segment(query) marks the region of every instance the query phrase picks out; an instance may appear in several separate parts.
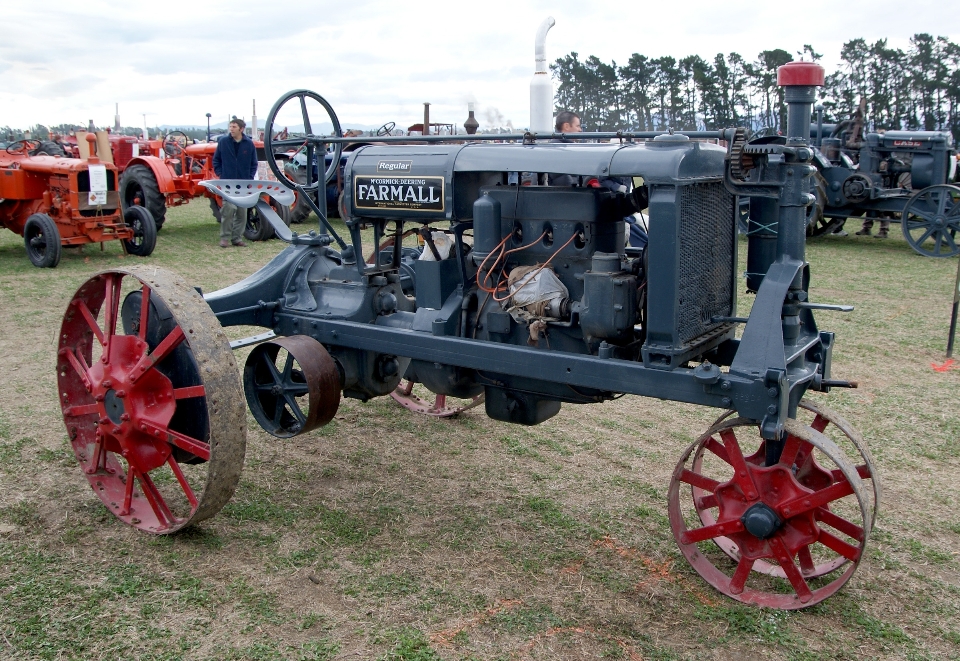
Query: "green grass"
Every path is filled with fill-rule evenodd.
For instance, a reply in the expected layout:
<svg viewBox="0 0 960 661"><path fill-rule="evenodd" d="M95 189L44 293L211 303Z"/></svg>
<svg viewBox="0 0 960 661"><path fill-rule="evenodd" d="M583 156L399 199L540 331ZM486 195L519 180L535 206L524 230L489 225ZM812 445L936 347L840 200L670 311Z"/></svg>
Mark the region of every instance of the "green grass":
<svg viewBox="0 0 960 661"><path fill-rule="evenodd" d="M229 505L196 528L172 537L152 537L127 528L104 509L77 468L58 406L55 337L72 293L96 271L142 263L174 270L207 293L234 283L265 264L283 247L275 241L222 251L205 202L170 210L154 256L141 260L123 256L117 243L67 251L56 271L31 267L18 236L0 235L0 500L0 659L387 659L394 660L555 658L662 659L747 658L759 648L769 659L960 659L960 555L960 498L954 476L960 447L959 370L936 372L929 365L942 363L957 261L917 258L902 239L828 238L808 243L814 302L855 304L853 314L817 312L819 327L837 333L833 377L859 381L861 387L813 397L837 410L864 434L876 459L885 495L861 568L838 594L810 609L785 613L739 605L706 585L677 550L667 516L667 486L679 455L715 418L718 412L687 405L628 397L600 405L570 406L538 428L519 428L486 419L481 406L458 419L432 420L411 414L384 397L366 404L345 399L332 425L295 439L279 440L260 432L250 416L245 472ZM748 313L754 297L740 293L740 313ZM230 338L248 335L251 329L227 328ZM741 272L747 244L741 242Z"/></svg>

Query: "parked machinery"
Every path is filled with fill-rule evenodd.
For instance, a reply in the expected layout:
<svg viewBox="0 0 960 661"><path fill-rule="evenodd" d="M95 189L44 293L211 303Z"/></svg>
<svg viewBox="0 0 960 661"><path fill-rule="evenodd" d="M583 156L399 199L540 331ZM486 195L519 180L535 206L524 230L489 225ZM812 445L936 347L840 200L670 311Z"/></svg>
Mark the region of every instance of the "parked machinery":
<svg viewBox="0 0 960 661"><path fill-rule="evenodd" d="M744 181L723 148L693 139L722 134L581 134L607 143L560 142L560 135L424 137L419 144L368 146L353 151L344 169L346 241L316 208L322 231L295 235L271 212L263 193L287 205L294 191L273 182L219 181L206 184L241 207L257 207L289 247L249 278L204 297L175 275L160 270L118 269L99 274L82 285L68 307L60 335L58 378L66 429L85 475L108 509L124 522L151 533L170 533L214 515L229 500L240 477L245 444L244 398L258 424L278 438L304 434L332 420L343 395L362 400L391 393L404 376L439 394L463 397L484 393L486 414L498 420L533 426L557 414L562 405L601 402L626 393L711 406L727 411L682 454L668 488L669 519L678 546L697 572L722 593L743 602L790 610L819 603L846 583L861 562L875 516L880 487L861 436L839 415L804 398L805 391L855 385L831 378L834 333L819 330L813 310L842 308L808 301L810 267L805 261L804 223L814 153L807 141L810 109L824 69L812 63L793 63L779 70L790 111L787 143L755 157L756 176ZM737 194L771 201L781 228L749 318L737 317ZM344 138L309 135L307 160L333 146L330 168L298 193L314 193L335 175ZM624 248L624 216L645 206L650 214L649 246L643 250ZM232 343L233 347L254 345L240 376L221 326L261 326L264 334ZM518 186L521 171L542 182L549 173L567 173L583 184L574 187ZM338 126L333 110L321 97L301 89L282 98L268 116L267 136L281 104L318 100ZM591 185L607 177L642 177L643 185L627 195ZM401 241L414 230L427 245L412 267ZM268 156L290 146L267 137ZM281 164L270 166L282 182Z"/></svg>
<svg viewBox="0 0 960 661"><path fill-rule="evenodd" d="M112 164L100 162L95 153L96 136L90 135L88 146L94 155L88 159L82 160L46 155L30 155L44 146L37 140L23 140L12 143L0 152L0 226L23 236L29 260L37 267L56 267L60 260L62 246L75 246L112 240L121 240L127 253L143 256L151 255L156 243L156 229L152 215L144 207L132 206L121 215L117 186L117 170Z"/></svg>
<svg viewBox="0 0 960 661"><path fill-rule="evenodd" d="M131 151L127 144L132 138L119 137L114 143L114 155L121 172L119 189L121 202L124 208L140 204L149 209L157 220L158 229L163 226L167 207L179 206L197 197L206 196L210 199L211 210L219 223L221 201L201 184L216 178L213 168L213 158L216 148L216 142L191 144L186 135L175 130L161 140L149 140L145 148ZM257 241L267 240L273 237L273 230L269 223L264 222L255 208L248 211L244 235L247 239ZM290 207L272 202L272 209L289 225ZM257 140L258 160L262 161L263 145ZM264 168L264 177L269 174Z"/></svg>
<svg viewBox="0 0 960 661"><path fill-rule="evenodd" d="M950 257L960 253L960 240L956 237L960 227L960 188L954 185L957 174L957 153L952 134L946 131L891 131L862 135L862 108L855 119L835 125L823 125L821 121L811 127L811 137L817 149L814 161L819 173L811 180L811 191L818 199L809 214L808 235L815 236L831 233L841 226L847 218L856 216L900 222L905 239L921 256ZM754 155L763 153L771 145L785 142L780 135L753 140L741 148L739 164L745 174L751 169ZM775 229L754 222L749 230L775 237Z"/></svg>

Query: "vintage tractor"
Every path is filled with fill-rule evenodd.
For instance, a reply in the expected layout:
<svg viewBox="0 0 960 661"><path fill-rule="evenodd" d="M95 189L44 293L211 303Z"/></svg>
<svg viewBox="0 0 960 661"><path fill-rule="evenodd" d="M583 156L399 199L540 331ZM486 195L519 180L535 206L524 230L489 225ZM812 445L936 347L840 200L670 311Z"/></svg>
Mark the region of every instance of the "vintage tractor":
<svg viewBox="0 0 960 661"><path fill-rule="evenodd" d="M117 170L111 163L103 163L94 155L85 160L46 155L29 155L43 146L40 141L22 140L10 144L0 152L0 225L23 236L28 257L36 267L57 267L61 257L62 246L74 246L120 239L127 253L142 256L151 254L156 244L156 229L152 215L142 207L134 205L121 214L117 186ZM96 138L91 134L89 146L92 151Z"/></svg>
<svg viewBox="0 0 960 661"><path fill-rule="evenodd" d="M855 118L835 125L823 125L821 120L811 127L811 137L816 150L814 160L818 173L810 180L811 192L818 199L808 212L808 236L820 236L834 232L850 217L899 222L905 239L916 252L924 256L951 257L960 253L960 188L954 185L957 173L957 153L952 134L945 131L892 131L862 134L863 112L862 107ZM735 147L739 155L737 167L746 175L752 170L754 157L765 152L770 145L782 145L786 140L781 136L764 136ZM772 242L776 242L776 228L754 222L749 225L749 233L759 233Z"/></svg>
<svg viewBox="0 0 960 661"><path fill-rule="evenodd" d="M189 144L188 137L177 131L169 133L162 141L150 141L151 148L126 160L121 170L119 191L122 205L126 208L136 205L142 205L151 211L157 219L158 230L163 225L167 207L180 205L203 195L208 196L214 217L219 222L222 202L201 185L204 181L215 179L213 168L213 158L216 148L216 143ZM270 239L274 234L271 225L263 220L256 208L248 210L244 235L247 239L258 241ZM290 207L269 201L275 213L289 225ZM272 175L264 166L263 176L272 179ZM257 142L258 154L262 154L262 143Z"/></svg>
<svg viewBox="0 0 960 661"><path fill-rule="evenodd" d="M860 434L840 416L804 395L854 385L831 377L834 333L819 330L813 311L846 309L809 300L804 225L814 158L807 131L822 67L796 62L779 70L789 108L789 137L754 160L755 176L745 178L724 149L696 138L731 138L733 132L580 134L586 142L559 142L560 135L423 137L419 143L364 146L352 152L344 170L346 239L336 233L319 207L320 232L292 233L263 200L263 194L288 205L294 192L315 193L334 177L345 138L309 135L307 160L333 146L331 165L308 185L285 182L281 162L268 161L280 182L218 181L204 184L242 207L257 208L289 246L264 267L241 282L204 296L173 273L152 269L115 269L98 274L81 286L67 308L59 338L58 377L65 426L83 473L108 510L122 521L150 533L171 533L215 515L236 489L245 451L245 406L266 431L279 438L308 433L333 419L342 396L364 400L391 393L404 377L438 394L468 398L483 393L486 414L497 420L533 426L557 414L563 405L602 402L623 393L710 406L726 412L681 454L668 488L669 521L682 554L709 584L737 601L783 609L810 607L838 591L860 566L876 513L879 489L872 460ZM737 316L737 199L739 194L765 199L781 230L749 317ZM305 110L308 98L326 109L339 136L339 124L329 103L310 91L298 90L280 98L267 120L266 156L286 150L292 142L269 139L277 112L287 101ZM625 248L625 216L641 208L649 209L649 246L645 249ZM518 172L571 175L579 186L516 185ZM624 195L592 184L607 177L642 177L643 185ZM262 326L263 334L229 343L220 326ZM403 238L424 237L425 248L411 264ZM240 374L230 349L253 345Z"/></svg>

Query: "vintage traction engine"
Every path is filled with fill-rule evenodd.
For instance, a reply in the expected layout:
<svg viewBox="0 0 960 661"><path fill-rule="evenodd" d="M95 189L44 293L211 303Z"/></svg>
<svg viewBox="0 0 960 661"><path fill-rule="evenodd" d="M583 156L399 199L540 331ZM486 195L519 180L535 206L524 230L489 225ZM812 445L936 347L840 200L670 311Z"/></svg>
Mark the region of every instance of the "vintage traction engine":
<svg viewBox="0 0 960 661"><path fill-rule="evenodd" d="M482 394L489 417L532 426L557 414L563 404L601 402L625 393L715 407L727 412L682 454L669 486L669 519L679 548L699 574L722 593L743 602L791 610L815 604L840 589L860 564L876 513L879 487L869 453L859 433L831 410L804 398L805 391L855 385L830 378L834 334L818 330L814 309L850 309L809 302L804 220L811 193L810 109L824 69L809 63L792 63L778 71L790 107L788 140L754 159L760 174L740 179L724 149L696 138L730 138L733 132L688 134L581 134L597 142L564 142L559 135L515 135L510 144L488 142L492 136L424 137L420 143L356 148L346 164L343 209L349 240L339 237L318 207L321 231L295 235L271 212L261 194L288 204L293 195L275 161L272 165L280 182L212 181L212 190L244 207L257 206L289 248L244 281L203 296L174 274L152 268L106 271L85 282L68 306L60 336L58 373L65 424L82 471L107 508L123 521L150 533L170 533L214 515L231 498L241 473L246 437L244 398L258 424L278 438L305 433L332 420L342 395L363 400L389 394L406 378L440 395L469 398ZM769 199L767 222L779 227L776 251L767 264L749 318L737 317L737 196ZM278 100L267 121L267 155L305 142L309 159L333 145L331 168L299 194L322 188L335 172L344 138L311 135L306 103L323 105L339 135L337 116L323 98L301 89ZM307 137L271 142L273 120L288 101L304 114ZM624 247L624 217L640 209L649 210L649 246L644 250ZM254 345L240 375L222 325L263 326L264 334L231 343L233 348ZM604 180L632 177L633 193L613 192ZM544 186L550 173L571 175L573 186ZM423 238L423 251L410 247L412 233Z"/></svg>

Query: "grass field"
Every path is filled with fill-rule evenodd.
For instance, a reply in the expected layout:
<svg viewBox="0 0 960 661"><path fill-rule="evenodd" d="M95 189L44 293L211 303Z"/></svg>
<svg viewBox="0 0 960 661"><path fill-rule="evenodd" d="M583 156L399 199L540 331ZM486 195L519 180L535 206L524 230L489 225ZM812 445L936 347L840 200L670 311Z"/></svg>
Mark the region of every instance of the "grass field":
<svg viewBox="0 0 960 661"><path fill-rule="evenodd" d="M666 516L667 483L681 452L718 416L715 410L633 397L585 407L565 406L558 416L533 429L492 422L477 408L451 420L431 420L406 411L386 397L365 404L344 399L333 424L287 441L264 434L250 416L246 464L236 495L219 515L180 535L156 538L129 528L107 512L80 473L67 439L56 392L56 336L66 305L76 288L97 271L140 261L176 271L207 292L232 284L269 261L282 247L277 241L222 251L205 199L170 211L153 256L142 260L123 256L118 243L66 251L57 270L30 266L19 236L0 234L0 659L407 659L960 659L960 371L931 369L943 362L957 261L920 258L899 238L832 237L809 243L813 301L856 305L854 313L818 312L819 327L837 332L833 377L858 381L860 388L810 396L838 410L864 433L879 467L884 496L865 560L846 587L825 602L803 611L781 612L742 606L714 591L688 566L674 542ZM753 296L741 295L741 313L748 313Z"/></svg>

